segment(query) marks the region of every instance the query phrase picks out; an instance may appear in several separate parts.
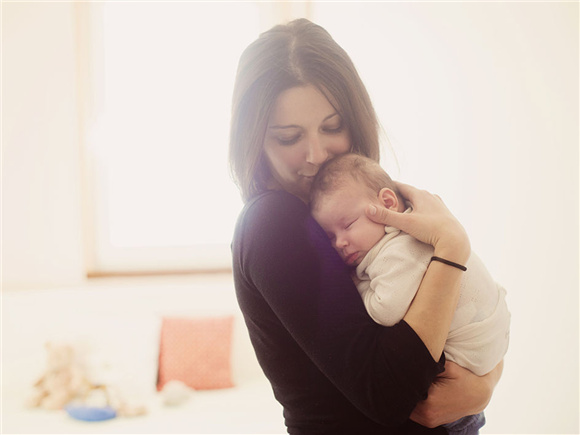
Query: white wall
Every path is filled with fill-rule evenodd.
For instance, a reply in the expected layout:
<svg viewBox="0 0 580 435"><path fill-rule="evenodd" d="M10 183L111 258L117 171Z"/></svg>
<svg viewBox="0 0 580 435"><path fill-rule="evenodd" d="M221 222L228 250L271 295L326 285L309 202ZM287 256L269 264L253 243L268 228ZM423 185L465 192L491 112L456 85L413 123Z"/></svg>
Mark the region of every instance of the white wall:
<svg viewBox="0 0 580 435"><path fill-rule="evenodd" d="M73 3L2 3L2 82L2 276L3 288L71 284L82 282L84 274L81 232L80 180L80 163L76 91Z"/></svg>
<svg viewBox="0 0 580 435"><path fill-rule="evenodd" d="M578 433L579 267L578 244L579 83L578 3L517 2L317 3L313 19L325 27L351 56L366 83L399 162L398 171L391 155L384 154L384 164L401 180L438 193L467 228L474 250L482 257L497 280L507 288L512 318L511 346L505 360L505 372L487 412L488 422L483 433Z"/></svg>

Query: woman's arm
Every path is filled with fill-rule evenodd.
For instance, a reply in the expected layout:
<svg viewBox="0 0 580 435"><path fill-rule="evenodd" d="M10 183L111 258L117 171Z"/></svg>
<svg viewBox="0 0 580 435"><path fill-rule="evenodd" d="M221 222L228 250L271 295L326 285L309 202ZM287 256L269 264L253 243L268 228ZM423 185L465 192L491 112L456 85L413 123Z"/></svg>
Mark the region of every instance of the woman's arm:
<svg viewBox="0 0 580 435"><path fill-rule="evenodd" d="M357 285L369 314L377 323L386 326L391 326L401 321L409 310L419 288L433 252L430 247L407 234L398 231L395 237L388 235L378 243L368 255L374 255L372 262L364 259L366 266L364 272L369 280Z"/></svg>
<svg viewBox="0 0 580 435"><path fill-rule="evenodd" d="M397 183L400 192L413 206L413 213L401 213L383 208L369 207L368 216L376 222L398 228L419 240L434 247L434 255L464 265L470 257L470 247L469 240L462 226L449 211L439 197L402 183ZM421 338L435 360L440 359L459 297L459 289L463 272L456 268L434 261L428 267L415 298L404 319Z"/></svg>
<svg viewBox="0 0 580 435"><path fill-rule="evenodd" d="M428 267L415 298L403 319L409 324L422 340L435 360L441 357L458 301L462 271L441 263L433 262ZM445 258L442 254L438 256Z"/></svg>
<svg viewBox="0 0 580 435"><path fill-rule="evenodd" d="M440 375L432 385L427 399L419 403L412 413L410 418L417 423L431 428L454 421L464 416L478 413L484 410L491 398L493 391L501 376L503 369L503 360L489 373L480 377L450 361L446 365L446 371Z"/></svg>
<svg viewBox="0 0 580 435"><path fill-rule="evenodd" d="M427 392L436 375L443 371L443 365L434 360L422 341L405 321L387 329L371 320L350 277L350 272L331 245L325 233L311 217L307 205L287 192L271 192L246 205L238 221L233 243L234 277L238 299L263 369L274 387L284 397L313 389L312 382L302 385L311 376L316 376L308 361L314 364L351 403L370 418L387 426L396 426L405 423L418 402L426 398ZM305 400L295 396L289 407Z"/></svg>
<svg viewBox="0 0 580 435"><path fill-rule="evenodd" d="M503 362L499 363L494 370L484 376L480 377L452 362L446 362L446 370L431 386L427 400L420 402L411 415L412 420L428 427L434 427L454 421L465 416L481 412L488 404L495 386L500 379L503 368ZM454 312L458 294L458 286L463 272L452 267L434 261L429 267L419 289L418 293L407 314L405 319L422 339L434 358L441 354ZM429 210L429 205L441 200L436 196L430 195L402 183L397 183L401 193L414 204L414 212L410 214L400 214L384 209L376 209L368 215L377 222L397 227L425 243L433 244L435 250L434 255L462 264L466 264L470 251L469 242L461 226L457 226L452 216L435 216L433 220L426 219L424 212ZM432 224L450 228L438 235ZM422 205L425 200L428 207L416 206L415 202Z"/></svg>

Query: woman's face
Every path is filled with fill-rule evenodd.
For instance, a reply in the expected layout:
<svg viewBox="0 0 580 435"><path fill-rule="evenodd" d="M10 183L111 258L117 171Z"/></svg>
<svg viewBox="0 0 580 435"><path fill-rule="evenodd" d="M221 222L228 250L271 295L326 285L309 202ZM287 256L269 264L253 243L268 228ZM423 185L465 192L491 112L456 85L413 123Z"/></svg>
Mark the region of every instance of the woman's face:
<svg viewBox="0 0 580 435"><path fill-rule="evenodd" d="M282 92L277 99L269 119L264 144L264 150L273 179L270 188L282 188L308 202L312 182L320 167L325 161L337 155L345 153L350 150L350 135L341 117L322 93L312 85L301 87L295 87Z"/></svg>

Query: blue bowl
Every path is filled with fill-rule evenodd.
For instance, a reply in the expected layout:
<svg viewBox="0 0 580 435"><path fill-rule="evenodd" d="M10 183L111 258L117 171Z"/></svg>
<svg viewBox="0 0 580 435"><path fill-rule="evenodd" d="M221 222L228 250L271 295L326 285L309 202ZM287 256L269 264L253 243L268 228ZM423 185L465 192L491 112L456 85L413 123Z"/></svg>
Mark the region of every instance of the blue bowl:
<svg viewBox="0 0 580 435"><path fill-rule="evenodd" d="M66 405L65 409L69 416L75 419L79 420L92 422L97 421L102 421L111 419L116 417L116 410L110 407L93 407L73 405Z"/></svg>

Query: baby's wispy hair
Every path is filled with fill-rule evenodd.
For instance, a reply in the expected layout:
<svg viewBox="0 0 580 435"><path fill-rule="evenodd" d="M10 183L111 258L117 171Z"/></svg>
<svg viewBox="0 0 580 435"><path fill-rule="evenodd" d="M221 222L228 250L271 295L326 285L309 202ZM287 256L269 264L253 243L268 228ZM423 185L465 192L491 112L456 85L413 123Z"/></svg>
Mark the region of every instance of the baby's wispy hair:
<svg viewBox="0 0 580 435"><path fill-rule="evenodd" d="M322 197L338 190L344 186L347 182L352 180L356 182L361 183L368 188L369 196L377 195L382 188L386 187L392 190L400 197L397 187L391 178L378 162L358 154L349 153L337 156L324 163L319 170L314 180L311 188L310 201L311 210L315 208Z"/></svg>

